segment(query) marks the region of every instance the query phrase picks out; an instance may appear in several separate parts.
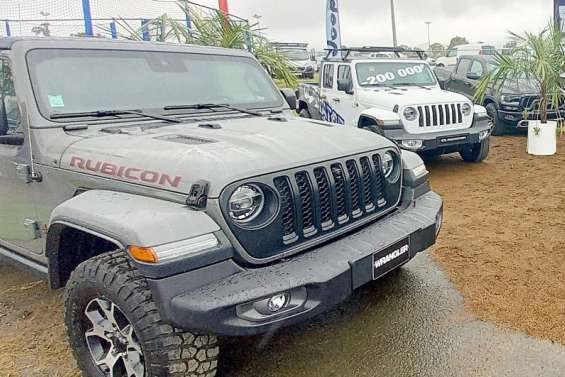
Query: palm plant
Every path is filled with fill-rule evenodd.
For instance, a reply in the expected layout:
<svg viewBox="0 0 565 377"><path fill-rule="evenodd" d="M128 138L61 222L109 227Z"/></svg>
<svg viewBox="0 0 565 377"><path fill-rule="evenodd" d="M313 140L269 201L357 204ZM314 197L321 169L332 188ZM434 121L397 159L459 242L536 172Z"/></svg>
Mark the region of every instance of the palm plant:
<svg viewBox="0 0 565 377"><path fill-rule="evenodd" d="M539 88L539 101L535 110L539 110L539 119L543 125L548 122L548 109L558 109L560 101L563 96L562 88L563 81L561 75L565 59L562 43L562 33L556 24L550 23L548 27L538 34L529 33L527 32L522 35L510 32L511 39L516 42L509 55L496 54L495 61L497 68L484 76L478 84L475 99L478 103L482 103L489 89L499 90L505 82L523 79L533 80Z"/></svg>
<svg viewBox="0 0 565 377"><path fill-rule="evenodd" d="M233 18L218 10L210 10L209 14L203 15L187 2L179 1L178 5L187 18L191 20L192 28L188 28L185 23L172 18L165 14L157 18L148 21L144 26L145 31L149 34L152 40L161 41L170 41L183 44L190 44L250 50L266 70L277 79L282 81L288 87L298 87L297 78L293 75L291 65L285 57L277 52L266 38L260 35L261 30L254 24L250 24L245 20ZM125 20L121 19L115 21L127 34L124 38L138 40L143 40L143 30L139 27L134 27Z"/></svg>

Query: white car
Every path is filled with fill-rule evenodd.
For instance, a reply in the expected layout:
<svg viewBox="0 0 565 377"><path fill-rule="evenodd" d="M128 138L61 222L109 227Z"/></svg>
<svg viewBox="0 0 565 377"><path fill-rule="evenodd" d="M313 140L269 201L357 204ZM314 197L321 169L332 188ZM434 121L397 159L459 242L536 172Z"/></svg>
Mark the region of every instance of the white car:
<svg viewBox="0 0 565 377"><path fill-rule="evenodd" d="M301 116L353 127L364 128L382 135L394 141L401 147L412 151L435 155L459 152L465 161L476 162L484 160L488 156L491 125L485 108L474 104L466 96L442 90L435 75L427 62L423 60L388 58L351 58L347 52L343 58L325 60L322 64L320 84L302 84L299 88L299 98L297 109ZM354 50L365 52L368 48Z"/></svg>
<svg viewBox="0 0 565 377"><path fill-rule="evenodd" d="M437 58L436 62L436 66L441 67L454 67L457 63L459 57L465 55L495 55L496 49L494 46L481 43L476 44L471 44L459 45L452 48L448 50L446 56Z"/></svg>

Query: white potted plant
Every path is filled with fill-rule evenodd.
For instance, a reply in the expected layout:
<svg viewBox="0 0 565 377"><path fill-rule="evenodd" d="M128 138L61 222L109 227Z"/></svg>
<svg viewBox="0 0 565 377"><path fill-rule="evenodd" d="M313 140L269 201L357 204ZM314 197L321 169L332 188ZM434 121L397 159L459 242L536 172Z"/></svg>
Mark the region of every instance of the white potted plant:
<svg viewBox="0 0 565 377"><path fill-rule="evenodd" d="M556 153L556 146L557 122L548 118L548 112L558 110L563 96L562 87L563 79L561 75L565 59L561 32L555 24L551 23L548 27L538 34L526 33L522 35L510 33L516 44L509 55L496 54L495 61L496 68L487 74L478 84L475 99L481 104L489 88L499 88L507 81L532 80L537 84L539 91L539 99L535 103L534 107L525 111L528 115L528 153L534 155L552 155Z"/></svg>

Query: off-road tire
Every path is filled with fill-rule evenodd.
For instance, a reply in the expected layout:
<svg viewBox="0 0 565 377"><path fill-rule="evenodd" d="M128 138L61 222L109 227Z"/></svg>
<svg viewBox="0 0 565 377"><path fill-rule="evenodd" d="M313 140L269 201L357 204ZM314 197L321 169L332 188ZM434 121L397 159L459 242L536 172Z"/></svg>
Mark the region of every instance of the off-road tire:
<svg viewBox="0 0 565 377"><path fill-rule="evenodd" d="M490 149L490 142L489 138L487 138L479 143L475 144L468 148L461 150L460 154L462 158L465 162L478 163L484 161L488 156Z"/></svg>
<svg viewBox="0 0 565 377"><path fill-rule="evenodd" d="M312 118L312 117L308 109L306 108L304 108L300 110L299 115L302 118Z"/></svg>
<svg viewBox="0 0 565 377"><path fill-rule="evenodd" d="M66 288L65 297L65 322L71 347L80 369L85 377L105 377L105 373L95 364L88 347L85 334L89 325L84 311L89 303L98 298L109 301L117 306L132 326L143 355L145 368L144 377L215 377L217 368L219 349L216 337L196 334L176 329L162 321L146 279L140 275L123 251L117 251L95 257L80 264L72 274Z"/></svg>
<svg viewBox="0 0 565 377"><path fill-rule="evenodd" d="M503 120L498 117L498 111L494 103L489 103L486 107L487 113L492 122L492 130L491 134L495 136L501 136L505 134L506 130L506 126Z"/></svg>

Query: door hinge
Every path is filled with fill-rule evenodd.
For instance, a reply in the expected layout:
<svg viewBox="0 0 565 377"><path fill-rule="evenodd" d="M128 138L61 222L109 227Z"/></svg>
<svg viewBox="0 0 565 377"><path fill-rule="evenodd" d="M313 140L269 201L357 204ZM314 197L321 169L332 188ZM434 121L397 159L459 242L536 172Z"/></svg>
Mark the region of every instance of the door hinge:
<svg viewBox="0 0 565 377"><path fill-rule="evenodd" d="M15 165L16 175L26 183L37 182L41 182L42 180L42 176L41 174L37 172L33 172L30 165L29 164L15 163Z"/></svg>
<svg viewBox="0 0 565 377"><path fill-rule="evenodd" d="M37 239L41 238L41 233L39 225L37 221L32 219L24 219L23 223L24 227L32 239Z"/></svg>

